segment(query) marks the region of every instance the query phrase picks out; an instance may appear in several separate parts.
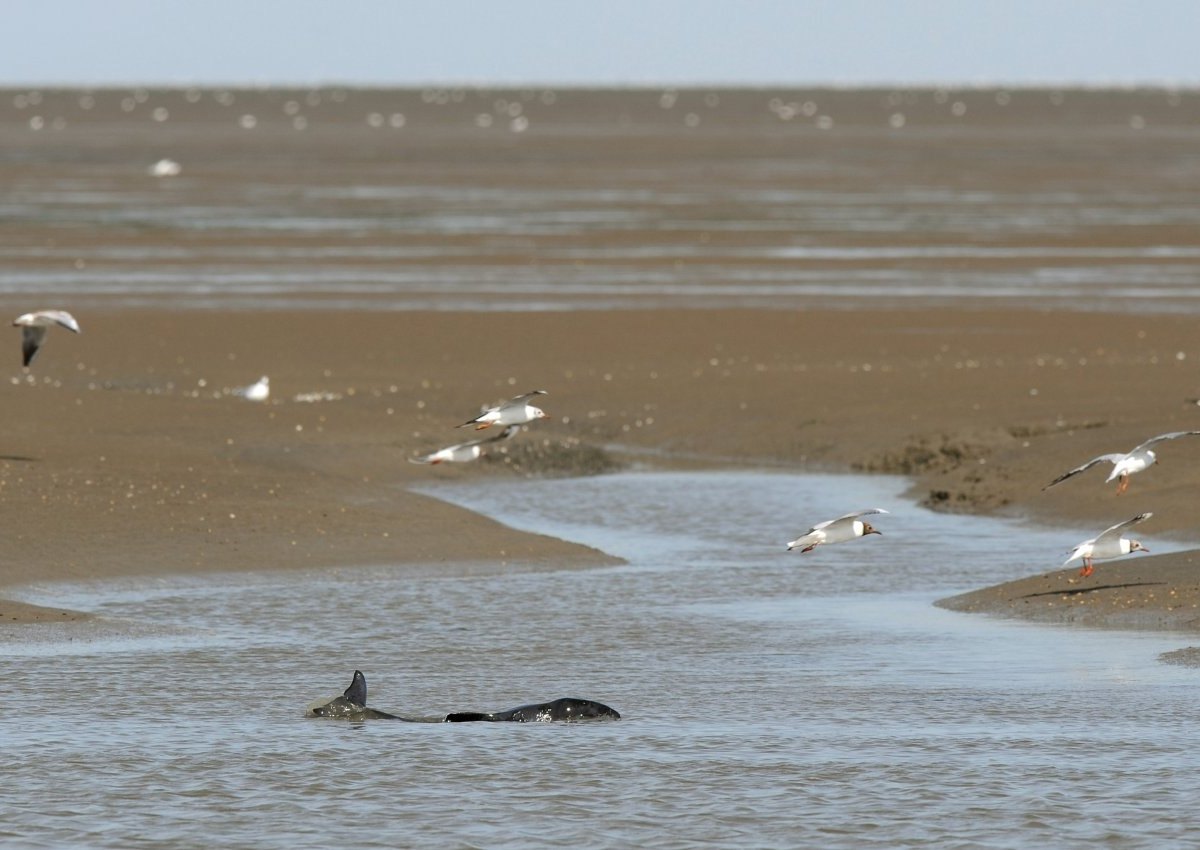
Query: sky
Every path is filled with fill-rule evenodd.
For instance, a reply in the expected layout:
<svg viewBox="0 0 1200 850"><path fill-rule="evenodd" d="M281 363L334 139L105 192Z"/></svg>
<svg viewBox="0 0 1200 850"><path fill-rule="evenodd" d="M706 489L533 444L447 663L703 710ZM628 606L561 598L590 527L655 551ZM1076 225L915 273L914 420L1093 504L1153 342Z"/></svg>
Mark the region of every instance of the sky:
<svg viewBox="0 0 1200 850"><path fill-rule="evenodd" d="M1135 84L1200 85L1200 0L590 0L143 0L6 0L3 10L4 46L0 53L0 85L305 84L397 85L444 84L646 85L963 84Z"/></svg>

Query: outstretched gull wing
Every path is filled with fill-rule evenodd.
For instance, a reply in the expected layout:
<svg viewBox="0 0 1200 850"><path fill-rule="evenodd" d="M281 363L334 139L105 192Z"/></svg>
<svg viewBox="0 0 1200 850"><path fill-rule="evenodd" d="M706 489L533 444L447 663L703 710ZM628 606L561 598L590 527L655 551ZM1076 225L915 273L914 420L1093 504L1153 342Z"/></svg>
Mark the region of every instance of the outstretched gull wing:
<svg viewBox="0 0 1200 850"><path fill-rule="evenodd" d="M427 465L434 463L438 455L442 453L452 453L458 450L498 442L512 438L521 430L521 426L513 425L505 428L498 434L449 446L419 457L409 458L409 462L414 464Z"/></svg>
<svg viewBox="0 0 1200 850"><path fill-rule="evenodd" d="M1134 525L1142 522L1153 516L1153 512L1144 512L1130 519L1112 526L1104 531L1094 539L1093 543L1098 546L1109 540L1119 539L1124 530Z"/></svg>
<svg viewBox="0 0 1200 850"><path fill-rule="evenodd" d="M1185 436L1200 435L1200 431L1178 431L1163 434L1150 438L1133 449L1130 454L1146 449L1159 442L1170 440Z"/></svg>
<svg viewBox="0 0 1200 850"><path fill-rule="evenodd" d="M810 528L806 534L815 531L825 529L840 522L854 520L860 517L875 514L885 514L889 513L886 509L874 508L850 513L837 518L819 523Z"/></svg>
<svg viewBox="0 0 1200 850"><path fill-rule="evenodd" d="M1042 488L1044 491L1102 462L1117 463L1127 455L1120 453L1111 453L1096 457L1077 467L1061 475Z"/></svg>
<svg viewBox="0 0 1200 850"><path fill-rule="evenodd" d="M22 330L22 343L23 365L28 367L36 356L45 339L47 328L43 326L25 326Z"/></svg>
<svg viewBox="0 0 1200 850"><path fill-rule="evenodd" d="M45 310L37 312L38 314L75 333L81 333L80 327L77 321L70 312L60 310Z"/></svg>
<svg viewBox="0 0 1200 850"><path fill-rule="evenodd" d="M535 396L540 395L549 394L544 390L536 390L514 397L501 405L500 406L501 409L513 407L522 407L531 399Z"/></svg>

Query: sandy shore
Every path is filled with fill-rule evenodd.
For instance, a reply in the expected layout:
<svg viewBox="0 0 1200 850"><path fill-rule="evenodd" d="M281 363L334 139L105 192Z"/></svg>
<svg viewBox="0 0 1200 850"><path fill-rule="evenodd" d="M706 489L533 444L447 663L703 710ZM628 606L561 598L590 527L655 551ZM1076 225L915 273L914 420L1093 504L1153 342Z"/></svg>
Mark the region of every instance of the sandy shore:
<svg viewBox="0 0 1200 850"><path fill-rule="evenodd" d="M689 311L534 313L177 312L98 310L80 316L83 335L53 334L28 379L20 373L15 329L4 396L9 413L0 464L0 492L9 529L3 538L3 584L169 572L473 561L598 563L607 555L562 541L521 533L406 489L430 481L500 475L577 474L623 463L784 466L796 470L874 470L912 475L915 498L940 509L1002 513L1070 524L1081 537L1142 510L1156 513L1140 536L1194 535L1194 498L1200 479L1200 440L1179 440L1161 447L1162 464L1134 479L1128 495L1117 497L1098 470L1043 493L1053 475L1099 453L1130 448L1149 435L1200 426L1194 321L1170 316L1077 315L1069 323L1050 313L993 311L831 312ZM480 403L543 387L548 420L510 444L508 457L474 465L425 467L406 459L465 437L456 428ZM1139 583L1128 570L1169 569L1170 604L1182 611L1200 601L1200 577L1189 555L1106 564L1091 581L1106 584ZM270 374L272 402L258 405L222 393ZM73 615L4 602L0 618L11 623ZM1124 608L1164 609L1164 594L1125 595ZM783 535L796 518L764 518L763 537ZM1072 584L1073 602L1102 597ZM14 316L27 305L6 304Z"/></svg>
<svg viewBox="0 0 1200 850"><path fill-rule="evenodd" d="M1075 623L1092 626L1200 631L1200 599L1195 591L1200 570L1200 554L1194 551L1166 556L1137 557L1099 566L1091 576L1081 577L1078 568L1054 571L1001 584L941 600L937 604L950 610L985 613L1055 623Z"/></svg>

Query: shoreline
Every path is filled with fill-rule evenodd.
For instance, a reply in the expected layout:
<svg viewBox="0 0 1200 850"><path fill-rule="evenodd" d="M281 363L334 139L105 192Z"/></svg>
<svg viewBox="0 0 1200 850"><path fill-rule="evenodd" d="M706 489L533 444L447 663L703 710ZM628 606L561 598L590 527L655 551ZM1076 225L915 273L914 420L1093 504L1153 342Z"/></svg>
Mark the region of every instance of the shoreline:
<svg viewBox="0 0 1200 850"><path fill-rule="evenodd" d="M562 540L523 533L406 488L430 479L466 480L497 475L566 475L602 471L623 457L677 459L688 465L784 466L795 471L888 472L911 477L914 500L938 509L1044 519L1096 533L1129 513L1155 511L1141 536L1188 533L1195 527L1184 495L1200 484L1200 445L1182 439L1161 447L1162 464L1133 479L1128 496L1116 497L1097 471L1042 493L1052 475L1099 453L1129 448L1152 434L1197 427L1192 323L1187 317L1092 314L1065 327L1053 313L948 309L917 311L593 311L541 313L424 313L257 311L252 314L109 309L79 315L84 335L52 335L27 380L16 366L0 387L13 414L0 458L0 494L10 521L0 586L112 576L404 563L508 562L610 564L609 556ZM454 427L480 406L534 388L545 388L548 419L525 432L491 462L436 468L408 464L408 458L470 437ZM273 398L259 405L223 393L270 374ZM0 622L20 623L73 616L3 603ZM475 345L488 339L536 340L536 344ZM1113 561L1096 575L1124 568Z"/></svg>

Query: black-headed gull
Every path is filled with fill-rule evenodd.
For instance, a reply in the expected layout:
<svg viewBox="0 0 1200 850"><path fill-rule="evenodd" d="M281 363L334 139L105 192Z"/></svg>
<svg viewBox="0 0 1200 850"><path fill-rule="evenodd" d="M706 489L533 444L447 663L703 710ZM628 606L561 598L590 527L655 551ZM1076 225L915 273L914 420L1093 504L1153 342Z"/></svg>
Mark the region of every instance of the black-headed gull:
<svg viewBox="0 0 1200 850"><path fill-rule="evenodd" d="M1077 559L1082 559L1083 565L1079 576L1090 576L1093 571L1093 561L1117 558L1135 551L1150 552L1139 541L1121 536L1122 531L1151 517L1152 512L1145 512L1107 529L1096 537L1079 543L1071 552L1067 560L1063 562L1064 567Z"/></svg>
<svg viewBox="0 0 1200 850"><path fill-rule="evenodd" d="M82 333L78 323L70 313L60 310L40 310L19 316L12 324L22 328L22 343L23 365L28 367L36 356L43 344L48 328L53 325L58 325L76 333Z"/></svg>
<svg viewBox="0 0 1200 850"><path fill-rule="evenodd" d="M232 394L239 396L249 401L264 402L268 400L270 395L269 376L262 376L258 381L251 385L233 390Z"/></svg>
<svg viewBox="0 0 1200 850"><path fill-rule="evenodd" d="M465 462L474 461L483 455L483 446L512 438L520 431L520 426L514 425L507 427L498 434L483 438L450 446L417 458L410 458L408 462L418 464L434 465L444 462Z"/></svg>
<svg viewBox="0 0 1200 850"><path fill-rule="evenodd" d="M1123 494L1127 489L1130 476L1144 470L1156 462L1156 454L1150 447L1160 442L1186 436L1200 435L1200 431L1179 431L1162 434L1148 439L1127 453L1111 453L1096 457L1058 477L1042 489L1048 489L1102 462L1111 462L1114 466L1105 483L1119 479L1117 494Z"/></svg>
<svg viewBox="0 0 1200 850"><path fill-rule="evenodd" d="M800 537L788 543L787 550L800 549L802 553L808 552L820 545L844 542L870 534L882 534L878 530L860 518L868 515L889 513L885 509L874 508L851 513L835 519L816 524Z"/></svg>
<svg viewBox="0 0 1200 850"><path fill-rule="evenodd" d="M549 394L544 390L536 390L515 397L506 402L486 409L478 416L456 427L465 427L473 424L476 430L486 429L494 425L522 425L547 416L540 408L529 404L530 399L538 395Z"/></svg>

